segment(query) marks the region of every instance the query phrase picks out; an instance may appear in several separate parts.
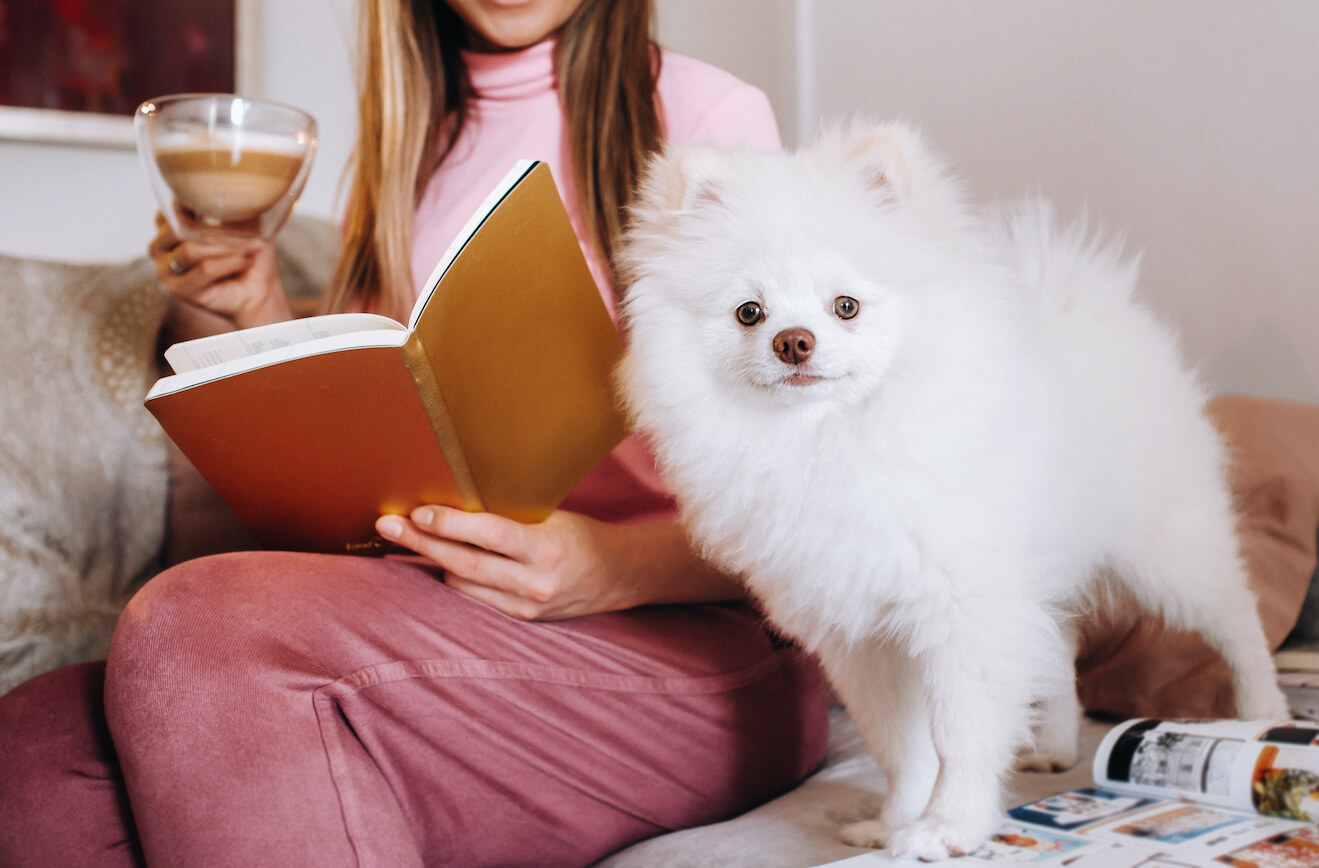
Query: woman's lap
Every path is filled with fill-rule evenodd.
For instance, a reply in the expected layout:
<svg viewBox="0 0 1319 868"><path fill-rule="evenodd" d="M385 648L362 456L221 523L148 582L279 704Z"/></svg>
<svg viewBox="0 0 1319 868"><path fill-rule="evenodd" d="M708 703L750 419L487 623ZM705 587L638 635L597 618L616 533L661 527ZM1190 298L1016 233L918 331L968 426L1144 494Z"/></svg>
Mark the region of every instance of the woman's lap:
<svg viewBox="0 0 1319 868"><path fill-rule="evenodd" d="M729 816L790 786L823 757L825 704L813 670L770 642L753 614L738 606L659 607L548 624L518 622L443 586L428 572L405 562L252 552L198 561L154 579L125 612L112 649L106 696L108 715L147 853L177 862L185 851L269 860L281 849L344 864L581 864L646 835Z"/></svg>

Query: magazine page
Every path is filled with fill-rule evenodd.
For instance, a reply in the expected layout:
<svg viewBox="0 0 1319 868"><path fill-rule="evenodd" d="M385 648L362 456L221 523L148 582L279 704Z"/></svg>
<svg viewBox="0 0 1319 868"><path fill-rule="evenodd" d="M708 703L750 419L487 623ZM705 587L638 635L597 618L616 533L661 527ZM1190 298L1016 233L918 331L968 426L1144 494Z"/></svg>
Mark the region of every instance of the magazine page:
<svg viewBox="0 0 1319 868"><path fill-rule="evenodd" d="M1098 746L1093 767L1094 781L1102 787L1156 797L1185 799L1202 804L1313 822L1319 817L1319 726L1311 722L1209 721L1170 721L1139 719L1115 726Z"/></svg>
<svg viewBox="0 0 1319 868"><path fill-rule="evenodd" d="M1319 843L1310 824L1206 805L1140 796L1097 787L1064 793L1007 811L1009 818L1021 821L1028 832L1038 828L1066 838L1072 858L1060 860L1061 864L1091 868L1123 868L1140 865L1188 866L1238 865L1244 868L1273 863L1262 855L1297 839L1307 865L1319 866L1319 849L1311 850L1312 842Z"/></svg>
<svg viewBox="0 0 1319 868"><path fill-rule="evenodd" d="M1311 824L1171 800L1152 798L1097 788L1085 788L1059 794L1009 810L1001 828L983 845L954 863L959 866L981 866L1030 863L1046 868L1051 865L1073 868L1283 868L1319 868L1319 831ZM884 865L917 868L927 863L895 859L887 851L872 851L828 865L852 868L879 868Z"/></svg>

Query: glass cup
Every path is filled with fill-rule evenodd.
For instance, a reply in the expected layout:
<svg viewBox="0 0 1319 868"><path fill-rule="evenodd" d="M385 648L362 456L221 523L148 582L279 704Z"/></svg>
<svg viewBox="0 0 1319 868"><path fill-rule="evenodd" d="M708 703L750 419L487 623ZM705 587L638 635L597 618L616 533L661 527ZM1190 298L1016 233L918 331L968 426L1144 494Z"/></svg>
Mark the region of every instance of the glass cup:
<svg viewBox="0 0 1319 868"><path fill-rule="evenodd" d="M138 151L166 220L181 239L217 243L249 244L255 239L270 241L288 219L310 172L317 139L316 121L308 114L292 107L225 94L175 94L147 100L136 110L134 122Z"/></svg>

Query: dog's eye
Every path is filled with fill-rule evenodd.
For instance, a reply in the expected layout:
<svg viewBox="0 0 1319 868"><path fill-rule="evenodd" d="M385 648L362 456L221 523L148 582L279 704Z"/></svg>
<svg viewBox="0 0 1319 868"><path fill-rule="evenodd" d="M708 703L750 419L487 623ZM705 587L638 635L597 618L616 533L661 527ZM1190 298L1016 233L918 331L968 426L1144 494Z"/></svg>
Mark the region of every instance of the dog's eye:
<svg viewBox="0 0 1319 868"><path fill-rule="evenodd" d="M739 322L745 326L752 326L764 319L764 313L762 307L756 302L752 301L748 301L741 304L736 310L736 316Z"/></svg>
<svg viewBox="0 0 1319 868"><path fill-rule="evenodd" d="M834 301L834 312L840 319L849 320L855 317L859 311L859 303L856 299L846 296L839 296Z"/></svg>

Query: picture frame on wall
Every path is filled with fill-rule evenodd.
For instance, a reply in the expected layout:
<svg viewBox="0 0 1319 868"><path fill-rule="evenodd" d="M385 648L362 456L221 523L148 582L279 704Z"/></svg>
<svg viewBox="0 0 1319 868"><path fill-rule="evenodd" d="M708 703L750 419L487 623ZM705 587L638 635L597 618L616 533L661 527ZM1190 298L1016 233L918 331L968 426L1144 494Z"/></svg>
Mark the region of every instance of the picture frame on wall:
<svg viewBox="0 0 1319 868"><path fill-rule="evenodd" d="M259 0L0 0L0 140L132 149L135 145L131 116L142 101L155 96L181 92L230 92L252 95L257 82Z"/></svg>

